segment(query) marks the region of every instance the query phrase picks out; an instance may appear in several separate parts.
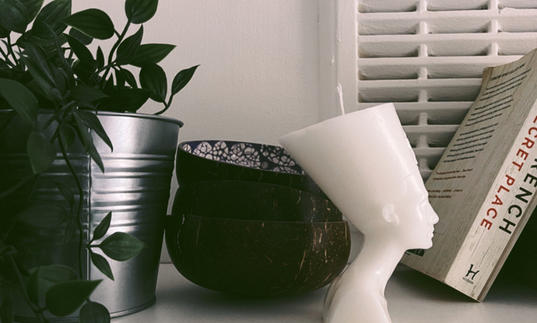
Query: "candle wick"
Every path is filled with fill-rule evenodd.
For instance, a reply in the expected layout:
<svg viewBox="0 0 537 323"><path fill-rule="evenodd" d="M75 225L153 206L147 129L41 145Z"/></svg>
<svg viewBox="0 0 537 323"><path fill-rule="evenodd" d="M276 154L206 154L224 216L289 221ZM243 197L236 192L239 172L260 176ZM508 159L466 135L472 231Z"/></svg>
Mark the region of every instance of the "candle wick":
<svg viewBox="0 0 537 323"><path fill-rule="evenodd" d="M342 87L340 83L338 83L337 88L338 97L339 101L339 104L341 115L344 115L345 113L345 111L343 99L343 92Z"/></svg>

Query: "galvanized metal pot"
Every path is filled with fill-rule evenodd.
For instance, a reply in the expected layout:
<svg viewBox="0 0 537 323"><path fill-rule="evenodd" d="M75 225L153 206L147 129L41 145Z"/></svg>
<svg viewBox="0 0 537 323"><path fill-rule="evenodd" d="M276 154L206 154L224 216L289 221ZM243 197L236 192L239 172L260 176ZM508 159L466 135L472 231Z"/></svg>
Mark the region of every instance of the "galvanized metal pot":
<svg viewBox="0 0 537 323"><path fill-rule="evenodd" d="M85 197L83 204L83 237L87 240L93 229L108 212L112 212L112 223L107 235L120 231L130 233L144 242L146 246L138 256L126 262L109 260L116 280L110 280L91 264L88 253L83 255L81 263L85 279L104 279L91 298L106 305L113 317L129 314L144 309L154 303L156 283L163 236L163 225L168 203L170 186L179 129L182 125L180 121L151 115L99 112L98 117L112 141L114 148L113 153L97 135L92 134L96 146L103 160L105 168L104 174L84 151L78 142L70 149L69 157L82 184ZM58 182L75 189L74 180L58 149L57 157L51 168L34 182L26 185L7 200L0 202L0 214L4 222L16 211L20 213L9 237L18 250L18 260L26 270L36 266L57 263L68 265L76 269L80 265L78 249L79 232L74 222L77 213L69 211L74 209L58 189ZM28 130L13 112L0 111L0 192L11 187L29 173L29 165L25 150ZM37 121L43 125L48 118L46 113L41 113ZM31 190L35 190L31 200L27 199ZM20 316L24 309L19 309ZM21 316L32 316L27 313Z"/></svg>

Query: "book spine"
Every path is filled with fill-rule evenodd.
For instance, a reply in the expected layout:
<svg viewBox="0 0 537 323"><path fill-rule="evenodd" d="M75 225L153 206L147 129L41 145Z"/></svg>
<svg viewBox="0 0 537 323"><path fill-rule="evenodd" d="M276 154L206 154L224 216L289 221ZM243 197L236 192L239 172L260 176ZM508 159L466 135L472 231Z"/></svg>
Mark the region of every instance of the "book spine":
<svg viewBox="0 0 537 323"><path fill-rule="evenodd" d="M445 279L446 283L474 299L482 301L513 245L528 219L536 200L534 196L537 190L537 146L537 104L534 104L519 133L485 199Z"/></svg>

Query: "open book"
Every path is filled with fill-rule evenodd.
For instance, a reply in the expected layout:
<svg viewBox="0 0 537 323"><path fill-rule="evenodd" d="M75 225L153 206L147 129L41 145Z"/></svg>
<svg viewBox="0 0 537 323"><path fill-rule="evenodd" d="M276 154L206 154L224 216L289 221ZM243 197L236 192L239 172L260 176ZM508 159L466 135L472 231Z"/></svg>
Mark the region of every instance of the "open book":
<svg viewBox="0 0 537 323"><path fill-rule="evenodd" d="M441 219L435 227L434 245L430 250L408 252L403 259L403 263L447 284L474 299L482 301L485 297L536 205L537 171L537 49L515 62L500 66L485 69L480 93L461 124L430 177L426 183L432 205Z"/></svg>

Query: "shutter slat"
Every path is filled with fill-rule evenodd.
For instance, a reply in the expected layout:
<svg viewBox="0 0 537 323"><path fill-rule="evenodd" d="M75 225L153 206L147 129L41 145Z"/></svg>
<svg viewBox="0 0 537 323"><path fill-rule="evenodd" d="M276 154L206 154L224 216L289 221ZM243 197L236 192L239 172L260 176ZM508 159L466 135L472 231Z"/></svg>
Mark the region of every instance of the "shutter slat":
<svg viewBox="0 0 537 323"><path fill-rule="evenodd" d="M358 50L357 61L340 63L356 67L358 94L358 109L385 102L395 102L398 114L416 154L422 175L428 177L478 93L481 85L481 75L484 68L509 63L516 60L537 46L537 0L359 0L357 11L353 13L357 23L356 41Z"/></svg>

